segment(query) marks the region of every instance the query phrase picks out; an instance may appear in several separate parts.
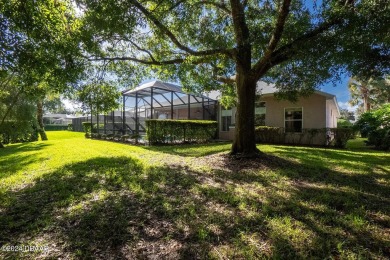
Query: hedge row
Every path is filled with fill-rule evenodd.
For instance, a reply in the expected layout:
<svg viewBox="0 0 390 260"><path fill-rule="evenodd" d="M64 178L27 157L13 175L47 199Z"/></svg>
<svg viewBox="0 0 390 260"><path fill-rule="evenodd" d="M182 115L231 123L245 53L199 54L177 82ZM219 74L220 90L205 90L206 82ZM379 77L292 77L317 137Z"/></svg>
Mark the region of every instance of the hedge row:
<svg viewBox="0 0 390 260"><path fill-rule="evenodd" d="M44 126L46 132L47 131L57 131L68 130L68 125L60 125L52 124L48 124Z"/></svg>
<svg viewBox="0 0 390 260"><path fill-rule="evenodd" d="M297 145L304 144L312 145L314 144L328 146L332 145L338 148L344 148L348 140L352 139L356 136L356 131L351 128L322 128L318 129L314 128L306 129L302 129L302 133L293 133L285 132L283 128L279 127L259 126L255 130L255 134L256 142L261 143L273 143L282 144L286 143L299 144Z"/></svg>
<svg viewBox="0 0 390 260"><path fill-rule="evenodd" d="M28 142L37 141L38 139L38 131L37 126L30 122L24 121L20 122L14 121L5 121L0 128L0 143L8 144L11 143Z"/></svg>
<svg viewBox="0 0 390 260"><path fill-rule="evenodd" d="M217 121L199 120L165 120L152 119L146 120L147 134L147 139L150 144L158 144L178 142L205 142L215 137L218 127Z"/></svg>

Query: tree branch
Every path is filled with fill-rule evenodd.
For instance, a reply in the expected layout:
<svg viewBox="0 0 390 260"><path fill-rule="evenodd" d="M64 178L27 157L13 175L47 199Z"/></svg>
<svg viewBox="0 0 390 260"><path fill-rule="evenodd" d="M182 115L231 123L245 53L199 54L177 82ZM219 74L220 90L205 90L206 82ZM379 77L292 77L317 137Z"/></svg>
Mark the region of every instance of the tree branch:
<svg viewBox="0 0 390 260"><path fill-rule="evenodd" d="M140 3L136 0L131 0L131 1L138 10L143 13L146 18L152 21L154 25L166 35L178 48L192 55L197 56L206 56L218 54L224 54L230 56L228 57L232 57L232 50L226 49L213 49L200 51L196 51L182 44L172 32L163 24L148 10Z"/></svg>
<svg viewBox="0 0 390 260"><path fill-rule="evenodd" d="M182 58L161 61L153 60L143 60L138 58L132 57L100 57L96 58L88 58L89 61L132 61L143 64L148 65L159 65L157 66L165 65L180 64L186 62L186 59ZM191 64L200 64L205 62L205 59L201 58L200 59L189 62Z"/></svg>
<svg viewBox="0 0 390 260"><path fill-rule="evenodd" d="M235 76L229 77L220 76L216 76L216 80L220 82L228 84L232 84L236 83L236 78Z"/></svg>
<svg viewBox="0 0 390 260"><path fill-rule="evenodd" d="M309 40L318 36L322 33L330 29L334 26L342 23L344 19L338 18L331 21L325 22L316 28L297 38L291 42L283 46L272 52L271 56L269 60L263 64L258 63L254 65L253 71L254 77L258 78L262 75L272 67L281 63L289 59L296 53L296 49L301 45Z"/></svg>
<svg viewBox="0 0 390 260"><path fill-rule="evenodd" d="M289 11L291 0L284 0L278 11L279 14L277 19L276 26L269 42L267 49L264 54L262 58L254 65L253 70L256 74L256 71L260 71L265 64L269 61L273 52L276 48L281 38L287 18Z"/></svg>
<svg viewBox="0 0 390 260"><path fill-rule="evenodd" d="M156 61L154 57L150 51L146 49L142 48L135 43L131 40L128 41L133 45L140 51L147 53L150 58L152 61Z"/></svg>

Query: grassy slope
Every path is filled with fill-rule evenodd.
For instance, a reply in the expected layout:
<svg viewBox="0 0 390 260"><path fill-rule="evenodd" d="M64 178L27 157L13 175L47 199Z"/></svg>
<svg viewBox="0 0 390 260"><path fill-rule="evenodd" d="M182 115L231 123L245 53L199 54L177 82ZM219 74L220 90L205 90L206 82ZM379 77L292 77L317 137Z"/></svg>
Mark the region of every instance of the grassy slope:
<svg viewBox="0 0 390 260"><path fill-rule="evenodd" d="M49 252L23 253L0 252L0 257L31 258L43 257L84 258L135 258L151 256L178 258L224 258L260 258L264 257L285 258L324 258L328 257L355 258L390 258L390 154L371 150L363 146L361 139L353 140L345 150L263 145L258 147L267 154L260 162L224 161L224 156L213 154L229 150L229 144L217 144L193 146L157 147L138 147L109 142L84 139L82 134L66 132L48 132L50 141L11 145L0 151L0 245L48 245Z"/></svg>

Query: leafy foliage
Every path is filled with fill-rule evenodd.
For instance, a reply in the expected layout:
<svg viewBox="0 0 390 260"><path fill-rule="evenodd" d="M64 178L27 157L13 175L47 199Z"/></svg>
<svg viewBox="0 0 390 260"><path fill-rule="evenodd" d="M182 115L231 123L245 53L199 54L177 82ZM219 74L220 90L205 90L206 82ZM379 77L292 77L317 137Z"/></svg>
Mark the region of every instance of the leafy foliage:
<svg viewBox="0 0 390 260"><path fill-rule="evenodd" d="M82 122L83 129L85 133L85 137L87 138L91 137L92 129L92 123L90 122Z"/></svg>
<svg viewBox="0 0 390 260"><path fill-rule="evenodd" d="M89 109L89 111L92 111L97 114L102 113L106 113L113 110L117 109L119 105L119 98L121 95L116 86L105 82L101 82L100 84L93 84L95 83L83 85L77 94L79 101L84 104L84 110Z"/></svg>
<svg viewBox="0 0 390 260"><path fill-rule="evenodd" d="M215 135L217 130L218 125L216 121L200 120L159 120L146 120L147 132L147 138L151 144L165 143L190 142L205 142L216 136Z"/></svg>
<svg viewBox="0 0 390 260"><path fill-rule="evenodd" d="M255 134L256 138L255 141L259 143L277 143L281 142L281 136L283 132L283 128L278 127L262 126L257 126L255 129Z"/></svg>
<svg viewBox="0 0 390 260"><path fill-rule="evenodd" d="M181 83L189 90L200 93L205 90L225 89L232 88L237 96L228 96L222 100L226 106L237 101L238 113L236 124L237 134L232 147L232 153L253 153L257 149L254 144L254 108L256 83L259 79L275 83L280 92L279 96L295 101L299 95L308 95L320 84L331 80L336 81L341 72L349 71L355 75L361 73L380 75L389 71L389 53L388 22L390 18L389 2L385 0L341 1L336 0L326 1L265 1L261 0L249 1L174 1L170 0L146 1L132 0L128 1L110 0L101 1L77 0L84 13L85 45L90 47L88 51L91 60L109 62L111 68L127 81L134 77L137 82L146 75Z"/></svg>
<svg viewBox="0 0 390 260"><path fill-rule="evenodd" d="M351 128L316 128L302 129L302 133L286 133L282 127L257 126L255 130L256 136L256 142L261 143L271 143L284 144L291 143L297 145L317 145L328 146L332 145L337 148L345 148L347 141L354 138L355 134L355 130ZM329 139L333 136L332 140Z"/></svg>
<svg viewBox="0 0 390 260"><path fill-rule="evenodd" d="M337 148L345 148L348 141L348 140L353 139L355 135L355 131L351 128L332 128L330 129L334 137L334 146Z"/></svg>
<svg viewBox="0 0 390 260"><path fill-rule="evenodd" d="M67 125L62 125L50 124L46 124L45 126L45 130L48 131L57 131L68 130L69 128L69 126Z"/></svg>
<svg viewBox="0 0 390 260"><path fill-rule="evenodd" d="M8 144L13 143L38 141L38 134L37 125L30 121L23 121L19 120L17 121L5 121L0 127L0 143Z"/></svg>
<svg viewBox="0 0 390 260"><path fill-rule="evenodd" d="M390 130L390 104L388 104L376 110L362 114L358 121L356 122L355 127L360 131L362 136L368 137L367 144L370 145L374 145L376 148L386 150L390 149L390 136L389 138Z"/></svg>
<svg viewBox="0 0 390 260"><path fill-rule="evenodd" d="M338 119L337 122L337 127L340 128L352 128L354 126L349 120L343 119Z"/></svg>
<svg viewBox="0 0 390 260"><path fill-rule="evenodd" d="M354 106L357 105L358 107L358 113L368 112L372 109L377 109L382 105L390 102L390 79L389 75L384 77L364 79L354 77L350 79L348 86L351 96L350 104Z"/></svg>

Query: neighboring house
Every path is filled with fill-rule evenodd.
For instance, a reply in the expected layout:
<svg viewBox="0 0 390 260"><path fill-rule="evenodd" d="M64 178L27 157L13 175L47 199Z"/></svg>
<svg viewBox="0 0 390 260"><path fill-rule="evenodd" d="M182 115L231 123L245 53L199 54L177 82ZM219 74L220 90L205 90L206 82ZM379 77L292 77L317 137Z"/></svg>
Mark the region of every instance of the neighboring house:
<svg viewBox="0 0 390 260"><path fill-rule="evenodd" d="M310 129L337 128L337 119L340 115L340 113L336 98L334 95L320 91L316 91L308 97L300 97L296 103L284 100L278 100L273 96L277 89L271 84L267 84L263 82L259 82L257 88L258 98L255 105L255 124L283 128L281 130L286 136L285 143L296 143L298 139ZM220 128L219 135L220 139L233 140L235 131L235 118L236 108L226 110L220 106L219 111ZM300 143L320 144L324 144L325 140L318 137L313 140L300 140ZM322 137L326 138L326 134ZM330 135L328 138L332 138Z"/></svg>
<svg viewBox="0 0 390 260"><path fill-rule="evenodd" d="M70 115L64 114L45 114L47 115L43 115L44 124L48 125L67 125L72 123L72 119L75 118L77 118L77 116Z"/></svg>

